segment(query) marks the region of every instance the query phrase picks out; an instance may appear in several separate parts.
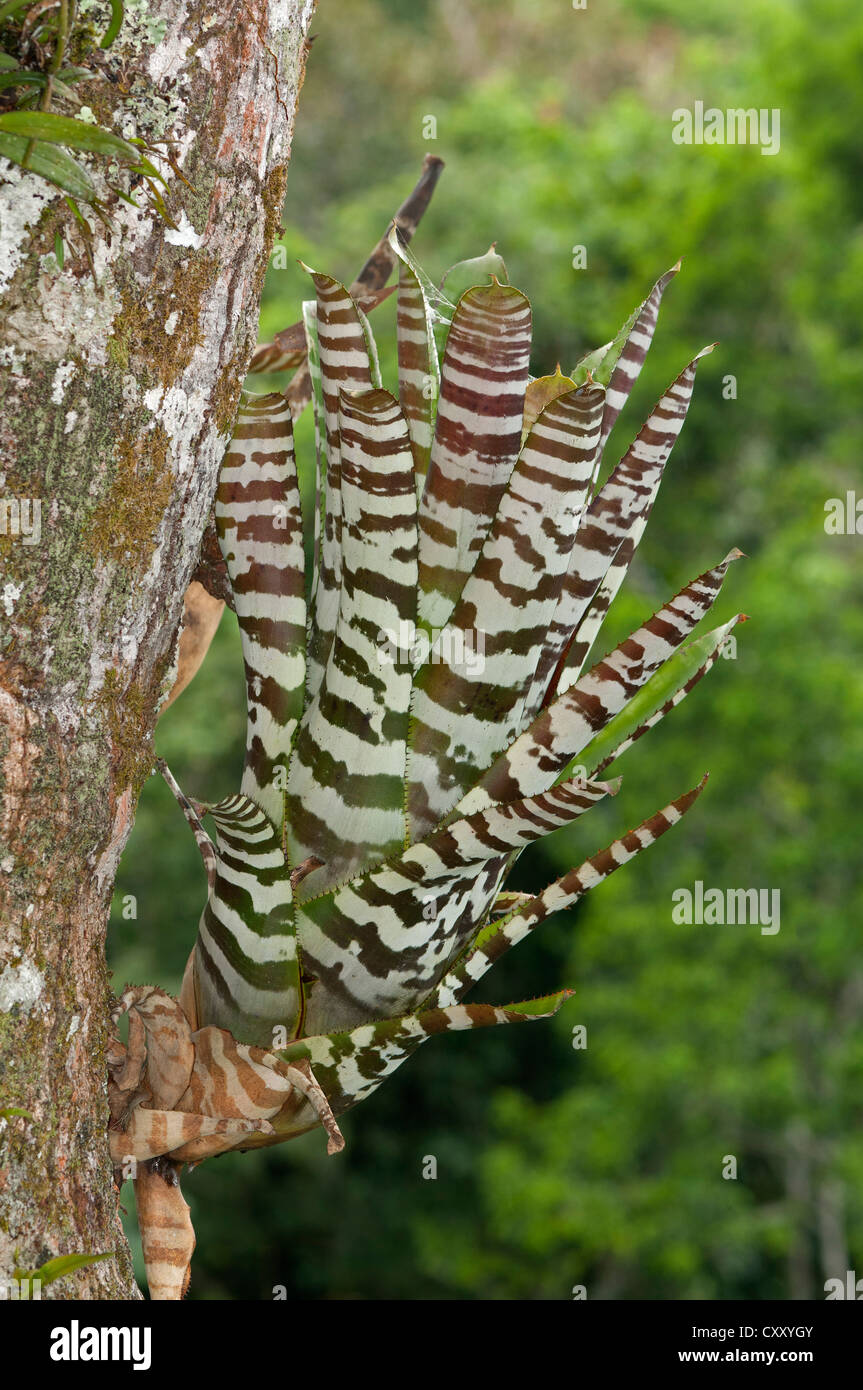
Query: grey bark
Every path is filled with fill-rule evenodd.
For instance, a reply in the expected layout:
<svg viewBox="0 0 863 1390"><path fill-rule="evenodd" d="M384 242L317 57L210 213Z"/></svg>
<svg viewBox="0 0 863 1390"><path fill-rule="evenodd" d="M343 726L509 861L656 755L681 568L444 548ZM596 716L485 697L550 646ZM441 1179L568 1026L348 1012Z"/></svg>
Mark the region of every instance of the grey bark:
<svg viewBox="0 0 863 1390"><path fill-rule="evenodd" d="M95 285L63 198L36 176L0 164L0 502L13 501L0 542L0 1107L21 1106L34 1118L0 1117L0 1282L60 1254L116 1251L117 1255L44 1288L43 1298L138 1298L121 1226L106 1137L105 1047L111 993L103 950L114 873L133 821L139 790L152 765L155 716L172 683L177 631L246 366L254 344L261 283L282 208L292 129L314 0L233 0L216 7L189 0L153 0L149 7L127 5L127 19L111 55L118 80L88 84L87 98L99 123L154 139L170 137L189 187L169 173L168 207L180 231L119 201L113 206L110 242L94 219ZM51 253L57 231L68 245L62 270ZM41 502L41 539L27 536Z"/></svg>

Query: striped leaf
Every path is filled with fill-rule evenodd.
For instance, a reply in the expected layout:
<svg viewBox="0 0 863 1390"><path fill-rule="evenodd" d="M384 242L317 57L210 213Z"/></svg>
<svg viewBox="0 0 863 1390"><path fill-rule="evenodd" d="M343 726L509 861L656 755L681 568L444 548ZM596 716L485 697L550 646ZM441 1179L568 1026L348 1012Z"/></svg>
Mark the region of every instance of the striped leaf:
<svg viewBox="0 0 863 1390"><path fill-rule="evenodd" d="M670 453L681 430L690 404L699 360L713 349L707 348L697 355L667 389L633 442L590 505L570 555L568 570L525 706L525 717L532 717L558 688L565 689L572 679L563 674L567 663L577 678L610 603L624 577L647 524Z"/></svg>
<svg viewBox="0 0 863 1390"><path fill-rule="evenodd" d="M449 1007L458 1002L503 954L528 935L551 914L572 906L600 882L662 836L685 815L697 799L706 784L706 775L698 785L644 821L637 827L551 884L542 892L516 908L504 917L485 926L423 1006Z"/></svg>
<svg viewBox="0 0 863 1390"><path fill-rule="evenodd" d="M239 1146L254 1132L273 1133L273 1127L266 1121L258 1123L248 1120L205 1116L173 1110L154 1109L141 1106L133 1111L126 1131L109 1131L110 1148L113 1161L119 1167L131 1157L140 1162L179 1151L186 1161L196 1155L211 1157Z"/></svg>
<svg viewBox="0 0 863 1390"><path fill-rule="evenodd" d="M230 578L242 641L246 677L248 717L246 758L242 789L280 828L283 817L284 780L279 789L276 768L285 769L304 698L306 633L305 566L300 498L294 455L290 407L280 394L244 399L229 450L224 457L215 504L217 531Z"/></svg>
<svg viewBox="0 0 863 1390"><path fill-rule="evenodd" d="M215 879L199 925L195 951L195 995L197 1017L251 1043L266 1045L271 1041L273 1026L286 1026L292 1035L301 1010L300 971L294 922L293 896L279 829L246 797L229 797L209 809L214 828Z"/></svg>
<svg viewBox="0 0 863 1390"><path fill-rule="evenodd" d="M309 632L307 699L314 697L320 688L338 619L342 571L342 515L339 419L340 391L365 391L373 387L366 323L362 321L356 305L345 287L330 277L310 270L316 292L316 319L325 438L326 471L325 484L325 513L320 558Z"/></svg>
<svg viewBox="0 0 863 1390"><path fill-rule="evenodd" d="M411 681L410 661L398 655L397 634L416 617L417 565L416 498L410 440L402 411L388 391L349 392L342 390L338 423L342 520L342 578L337 626L323 681L303 716L290 768L287 792L288 841L291 863L297 865L314 853L324 864L303 883L302 896L316 896L402 846L405 837L404 782Z"/></svg>
<svg viewBox="0 0 863 1390"><path fill-rule="evenodd" d="M468 290L459 301L447 339L431 459L420 511L419 619L431 630L440 628L448 618L475 561L519 451L524 400L528 380L531 322L529 303L519 291L497 283Z"/></svg>
<svg viewBox="0 0 863 1390"><path fill-rule="evenodd" d="M482 809L491 802L512 800L546 790L567 766L670 656L708 612L718 594L729 564L742 553L735 550L713 569L696 578L540 714L529 727L495 763L458 805L462 815Z"/></svg>
<svg viewBox="0 0 863 1390"><path fill-rule="evenodd" d="M442 873L456 871L473 863L512 853L578 818L605 796L616 794L619 784L590 781L579 775L537 796L494 805L485 810L452 821L406 851L401 860L402 869L409 863L418 865L423 875L440 877Z"/></svg>
<svg viewBox="0 0 863 1390"><path fill-rule="evenodd" d="M421 497L429 465L440 384L440 373L434 334L434 314L412 257L402 243L395 225L390 233L390 244L399 261L397 332L399 378L399 399L409 430L413 455L418 497Z"/></svg>
<svg viewBox="0 0 863 1390"><path fill-rule="evenodd" d="M603 447L641 371L657 325L660 305L666 287L680 270L679 262L657 281L650 293L613 340L596 371L596 378L608 387L602 433Z"/></svg>
<svg viewBox="0 0 863 1390"><path fill-rule="evenodd" d="M441 1033L538 1020L553 1016L573 991L562 990L540 998L503 1005L473 1004L431 1008L419 1013L367 1023L353 1030L321 1036L310 1036L296 1043L283 1055L289 1059L308 1058L336 1116L367 1097L429 1038Z"/></svg>
<svg viewBox="0 0 863 1390"><path fill-rule="evenodd" d="M310 594L310 609L314 612L321 569L321 556L322 536L325 524L324 507L326 492L327 459L326 448L326 425L324 409L317 322L317 302L312 300L302 302L302 318L306 342L306 358L310 384L315 436L315 499L313 517L313 561Z"/></svg>
<svg viewBox="0 0 863 1390"><path fill-rule="evenodd" d="M577 529L595 474L605 392L600 388L586 387L553 398L538 417L522 449L478 559L452 615L415 682L408 792L412 837L421 836L446 813L518 731L518 718L547 638L548 626L557 607Z"/></svg>
<svg viewBox="0 0 863 1390"><path fill-rule="evenodd" d="M272 342L258 344L253 353L248 370L249 374L273 372L293 369L301 366L305 359L307 348L304 318L276 334ZM394 287L390 287L356 296L357 306L367 313L391 295Z"/></svg>
<svg viewBox="0 0 863 1390"><path fill-rule="evenodd" d="M616 786L604 783L582 783L580 779L535 799L497 807L442 829L334 893L304 903L297 917L304 962L315 979L308 996L306 1027L324 1032L365 1019L408 1011L423 997L492 906L513 853L540 836L581 816Z"/></svg>
<svg viewBox="0 0 863 1390"><path fill-rule="evenodd" d="M276 341L260 345L256 348L249 366L249 374L270 373L297 369L305 360L306 352L305 345L292 348L284 348Z"/></svg>
<svg viewBox="0 0 863 1390"><path fill-rule="evenodd" d="M681 702L712 667L723 653L728 639L735 626L746 619L746 615L738 614L727 623L689 643L673 655L628 702L623 708L577 756L577 762L583 776L595 776L615 761L645 733ZM563 776L567 776L570 769L564 769Z"/></svg>

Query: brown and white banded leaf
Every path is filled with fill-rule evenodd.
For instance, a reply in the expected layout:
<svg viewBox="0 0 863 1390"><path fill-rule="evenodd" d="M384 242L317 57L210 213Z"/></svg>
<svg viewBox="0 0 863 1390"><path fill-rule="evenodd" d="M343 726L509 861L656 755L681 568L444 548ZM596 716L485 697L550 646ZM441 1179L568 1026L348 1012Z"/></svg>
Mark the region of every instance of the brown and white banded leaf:
<svg viewBox="0 0 863 1390"><path fill-rule="evenodd" d="M680 270L680 261L660 278L647 297L612 344L600 368L600 379L608 382L601 443L603 449L641 371L657 325L660 305L665 289ZM604 371L613 364L609 380Z"/></svg>
<svg viewBox="0 0 863 1390"><path fill-rule="evenodd" d="M342 392L339 421L342 510L342 579L339 616L324 681L308 706L297 738L288 778L287 807L291 864L298 864L314 853L324 863L301 885L300 896L316 896L400 848L405 836L404 779L411 686L410 658L399 651L399 634L415 622L417 578L417 508L410 440L401 407L387 391Z"/></svg>
<svg viewBox="0 0 863 1390"><path fill-rule="evenodd" d="M339 405L341 391L363 391L373 387L366 322L346 288L331 277L310 270L316 292L316 320L325 438L326 464L323 529L320 550L320 565L315 582L308 643L307 699L312 699L320 688L338 619L342 574L342 516Z"/></svg>
<svg viewBox="0 0 863 1390"><path fill-rule="evenodd" d="M568 569L524 710L525 718L531 718L556 690L568 662L577 676L611 601L625 575L647 523L670 453L683 425L691 401L698 361L712 349L706 348L694 358L664 393L628 450L594 498L586 512L570 556Z"/></svg>
<svg viewBox="0 0 863 1390"><path fill-rule="evenodd" d="M540 923L553 913L572 906L592 888L659 838L682 818L698 798L707 781L706 775L697 786L674 800L623 836L567 873L501 919L491 922L480 931L476 939L424 1004L447 1007L460 1000L506 951L530 934Z"/></svg>
<svg viewBox="0 0 863 1390"><path fill-rule="evenodd" d="M522 294L511 287L495 283L470 289L459 300L448 335L441 376L441 389L429 469L420 512L420 620L431 629L440 628L449 616L480 549L519 450L531 337L530 305Z"/></svg>
<svg viewBox="0 0 863 1390"><path fill-rule="evenodd" d="M306 627L305 570L301 507L294 453L290 407L280 394L246 399L241 407L230 447L223 462L215 504L216 524L231 583L242 640L246 678L248 714L246 760L241 790L264 809L274 824L282 825L283 795L275 780L276 767L285 768L304 699Z"/></svg>
<svg viewBox="0 0 863 1390"><path fill-rule="evenodd" d="M273 1025L283 1025L292 1031L300 1014L301 996L292 889L279 829L246 796L228 797L209 810L215 827L216 875L200 921L194 959L195 1004L198 1023L226 1029L251 1042L266 1045L271 1038Z"/></svg>
<svg viewBox="0 0 863 1390"><path fill-rule="evenodd" d="M367 1097L428 1039L441 1033L531 1021L552 1016L573 991L563 990L537 999L502 1005L478 1004L428 1009L420 1013L370 1022L350 1031L307 1037L293 1045L287 1054L291 1058L308 1057L336 1115Z"/></svg>
<svg viewBox="0 0 863 1390"><path fill-rule="evenodd" d="M429 465L440 384L440 374L434 332L434 313L410 253L402 244L395 225L390 233L390 244L399 261L397 328L399 399L410 433L418 497L422 496Z"/></svg>
<svg viewBox="0 0 863 1390"><path fill-rule="evenodd" d="M604 395L603 388L585 387L552 398L536 419L503 494L479 556L451 616L415 680L408 785L412 838L421 837L444 816L519 731L519 718L555 612L582 514L595 477Z"/></svg>
<svg viewBox="0 0 863 1390"><path fill-rule="evenodd" d="M548 789L564 769L674 652L707 613L718 594L729 564L742 553L735 549L715 568L697 577L568 690L545 709L459 803L460 813L469 814L494 802L513 800Z"/></svg>

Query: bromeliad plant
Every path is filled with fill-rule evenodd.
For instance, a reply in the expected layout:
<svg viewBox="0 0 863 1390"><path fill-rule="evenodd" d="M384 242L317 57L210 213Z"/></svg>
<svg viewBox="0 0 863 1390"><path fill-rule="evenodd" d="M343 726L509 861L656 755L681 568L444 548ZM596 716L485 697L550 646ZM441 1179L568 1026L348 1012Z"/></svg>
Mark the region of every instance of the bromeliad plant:
<svg viewBox="0 0 863 1390"><path fill-rule="evenodd" d="M179 1002L152 987L126 989L115 1012L129 1014L128 1045L115 1041L111 1057L112 1147L116 1163L138 1161L137 1196L152 1297L180 1297L194 1241L176 1180L181 1167L217 1153L278 1143L322 1124L332 1153L343 1146L337 1116L370 1094L434 1033L549 1017L571 991L499 1006L467 1002L470 990L502 954L664 834L692 807L703 781L533 897L502 891L506 875L523 846L578 818L618 787L601 774L707 674L738 618L687 642L713 604L735 552L694 580L606 657L587 665L597 634L640 540L693 391L699 353L675 379L602 487L597 482L605 443L646 357L670 270L614 339L566 374L530 377L531 313L525 296L506 282L501 261L470 263L458 303L432 287L394 230L390 245L398 261L398 394L383 388L367 316L340 282L311 271L316 296L303 309L319 446L311 595L306 599L303 531L289 404L281 393L246 398L220 474L215 516L242 636L248 701L247 751L240 793L212 806L190 803L163 768L197 837L210 888ZM446 336L441 370L435 334Z"/></svg>

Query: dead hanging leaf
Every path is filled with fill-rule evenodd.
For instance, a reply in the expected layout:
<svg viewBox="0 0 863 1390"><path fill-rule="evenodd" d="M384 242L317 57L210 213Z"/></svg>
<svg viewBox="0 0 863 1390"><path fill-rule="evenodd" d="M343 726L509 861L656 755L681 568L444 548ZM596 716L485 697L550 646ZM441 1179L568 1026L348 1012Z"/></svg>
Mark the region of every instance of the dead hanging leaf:
<svg viewBox="0 0 863 1390"><path fill-rule="evenodd" d="M307 357L293 377L285 392L285 396L291 409L292 422L296 422L311 400L312 392L312 380Z"/></svg>
<svg viewBox="0 0 863 1390"><path fill-rule="evenodd" d="M121 1065L117 1067L113 1080L119 1092L126 1093L134 1092L139 1088L146 1061L146 1036L143 1019L137 1011L129 1015L129 1029L127 1049Z"/></svg>
<svg viewBox="0 0 863 1390"><path fill-rule="evenodd" d="M368 313L395 291L395 286L384 288L396 262L389 240L389 232L394 222L398 228L404 245L410 242L429 204L445 162L437 156L427 154L424 158L420 179L395 214L385 231L348 290L363 312ZM274 341L258 345L253 354L249 368L250 373L272 372L297 368L297 373L286 393L292 408L292 417L295 421L311 398L311 382L305 362L306 350L305 329L301 320L275 335Z"/></svg>
<svg viewBox="0 0 863 1390"><path fill-rule="evenodd" d="M198 580L193 580L186 592L184 600L184 614L180 639L177 677L170 693L160 711L161 714L173 703L194 677L201 665L220 621L225 605L223 601L212 596Z"/></svg>
<svg viewBox="0 0 863 1390"><path fill-rule="evenodd" d="M129 1009L130 1041L134 1023L139 1020L146 1036L146 1077L152 1108L172 1110L186 1090L190 1080L195 1056L187 1021L178 1002L156 987L140 987L135 992L134 1005Z"/></svg>
<svg viewBox="0 0 863 1390"><path fill-rule="evenodd" d="M183 1198L179 1183L180 1166L164 1158L140 1164L134 1183L137 1211L151 1299L157 1301L174 1301L182 1299L188 1288L190 1277L190 1263L196 1242L188 1205Z"/></svg>
<svg viewBox="0 0 863 1390"><path fill-rule="evenodd" d="M193 946L189 954L184 971L179 999L180 1006L186 1017L192 1032L196 1031L199 1027L194 985L194 958L195 950Z"/></svg>
<svg viewBox="0 0 863 1390"><path fill-rule="evenodd" d="M275 1133L270 1121L215 1117L170 1110L150 1110L141 1105L132 1112L126 1130L109 1130L109 1145L114 1167L122 1171L130 1158L143 1163L165 1156L166 1152L181 1154L181 1162L198 1161L235 1148L250 1136Z"/></svg>
<svg viewBox="0 0 863 1390"><path fill-rule="evenodd" d="M361 303L364 295L373 294L384 286L394 266L396 258L389 241L390 228L394 222L399 229L403 245L410 242L428 206L445 163L437 156L425 154L420 178L411 193L398 209L382 237L370 255L350 288L351 295Z"/></svg>

